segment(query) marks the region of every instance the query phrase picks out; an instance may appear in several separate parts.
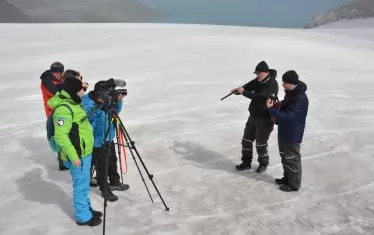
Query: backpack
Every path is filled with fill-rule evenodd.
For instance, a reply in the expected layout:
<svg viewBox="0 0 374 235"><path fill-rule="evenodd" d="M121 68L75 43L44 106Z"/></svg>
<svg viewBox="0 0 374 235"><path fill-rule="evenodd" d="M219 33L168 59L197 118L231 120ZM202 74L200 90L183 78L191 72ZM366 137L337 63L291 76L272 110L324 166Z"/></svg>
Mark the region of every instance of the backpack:
<svg viewBox="0 0 374 235"><path fill-rule="evenodd" d="M53 115L55 111L58 107L64 106L68 108L73 116L74 116L73 112L70 106L66 104L63 104L59 105L54 109L52 113L48 118L46 123L47 137L48 142L50 147L53 152L60 152L61 150L57 143L56 143L54 139L54 135L55 127L54 126Z"/></svg>

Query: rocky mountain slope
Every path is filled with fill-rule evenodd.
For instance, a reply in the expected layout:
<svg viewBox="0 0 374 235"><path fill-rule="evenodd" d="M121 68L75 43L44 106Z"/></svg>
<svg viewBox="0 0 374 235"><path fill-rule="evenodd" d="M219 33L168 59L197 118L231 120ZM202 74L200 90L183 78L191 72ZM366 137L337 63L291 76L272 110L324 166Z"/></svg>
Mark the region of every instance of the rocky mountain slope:
<svg viewBox="0 0 374 235"><path fill-rule="evenodd" d="M19 23L30 22L30 18L25 14L18 9L17 7L10 3L6 0L0 0L0 23L10 23L8 22Z"/></svg>
<svg viewBox="0 0 374 235"><path fill-rule="evenodd" d="M342 20L374 17L374 0L355 0L332 10L328 12L320 14L315 16L305 28L311 28L316 27L330 23Z"/></svg>

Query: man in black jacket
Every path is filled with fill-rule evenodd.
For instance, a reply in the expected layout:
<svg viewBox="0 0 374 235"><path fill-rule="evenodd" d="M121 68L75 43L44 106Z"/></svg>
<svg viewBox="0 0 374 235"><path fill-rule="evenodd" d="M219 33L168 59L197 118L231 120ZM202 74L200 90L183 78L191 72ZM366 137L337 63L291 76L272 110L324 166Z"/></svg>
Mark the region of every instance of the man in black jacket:
<svg viewBox="0 0 374 235"><path fill-rule="evenodd" d="M261 173L266 171L269 164L268 145L268 140L274 127L274 123L271 120L266 104L267 99L272 96L277 96L279 88L276 79L277 71L273 69L269 69L269 67L265 61L262 61L256 66L255 73L257 77L242 87L236 88L231 91L238 95L242 95L252 100L251 101L249 107L250 115L246 124L242 141L242 163L236 166L236 170L242 170L251 169L251 165L253 157L253 141L256 140L256 148L258 156L259 167L257 168L257 172Z"/></svg>

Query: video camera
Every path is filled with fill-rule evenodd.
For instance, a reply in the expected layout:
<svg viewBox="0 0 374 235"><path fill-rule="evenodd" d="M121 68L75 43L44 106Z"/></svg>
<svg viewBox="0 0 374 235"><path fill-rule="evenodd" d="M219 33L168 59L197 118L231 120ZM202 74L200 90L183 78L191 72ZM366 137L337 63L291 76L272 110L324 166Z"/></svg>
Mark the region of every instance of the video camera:
<svg viewBox="0 0 374 235"><path fill-rule="evenodd" d="M127 95L127 89L116 89L117 86L121 87L125 87L127 83L123 80L115 79L112 78L106 81L101 81L95 84L95 93L96 97L98 97L102 99L105 107L112 107L117 103L119 94L120 95L125 96Z"/></svg>

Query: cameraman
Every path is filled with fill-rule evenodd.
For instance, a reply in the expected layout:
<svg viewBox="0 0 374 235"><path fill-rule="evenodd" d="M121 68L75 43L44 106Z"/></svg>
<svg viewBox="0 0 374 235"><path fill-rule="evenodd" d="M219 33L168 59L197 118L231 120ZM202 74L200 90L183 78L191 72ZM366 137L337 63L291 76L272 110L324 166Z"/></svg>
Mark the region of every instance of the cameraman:
<svg viewBox="0 0 374 235"><path fill-rule="evenodd" d="M97 182L103 198L104 196L104 187L108 185L108 179L105 179L105 161L110 151L111 158L108 161L108 175L110 183L109 187L107 187L107 199L112 202L118 200L118 197L111 192L115 190L123 191L129 189L129 185L120 183L120 176L117 171L117 157L113 140L116 135L116 130L114 125L109 118L108 114L102 108L96 111L88 118L94 130L94 144L92 166L96 166L96 172ZM106 81L100 81L95 84L94 91L91 91L82 97L82 104L87 114L90 114L98 106L104 103L105 97L102 97L108 89L115 88L116 84L113 78ZM115 109L117 113L121 112L123 101L122 103L123 95L118 95ZM107 138L105 141L104 139L107 129L110 125L110 130Z"/></svg>
<svg viewBox="0 0 374 235"><path fill-rule="evenodd" d="M238 95L242 95L252 100L251 101L249 107L250 115L246 124L242 141L242 163L236 166L236 170L242 170L251 169L251 165L253 157L253 141L256 140L256 148L258 156L259 167L257 168L257 172L260 173L265 172L269 163L269 158L267 146L268 146L268 140L273 129L274 125L271 121L266 105L267 99L273 95L276 97L278 93L278 84L276 80L277 72L276 70L270 69L265 61L262 61L256 66L255 73L257 77L242 87L236 88L231 91Z"/></svg>

